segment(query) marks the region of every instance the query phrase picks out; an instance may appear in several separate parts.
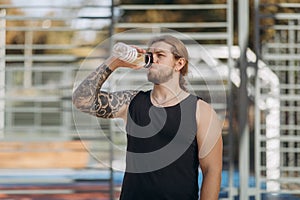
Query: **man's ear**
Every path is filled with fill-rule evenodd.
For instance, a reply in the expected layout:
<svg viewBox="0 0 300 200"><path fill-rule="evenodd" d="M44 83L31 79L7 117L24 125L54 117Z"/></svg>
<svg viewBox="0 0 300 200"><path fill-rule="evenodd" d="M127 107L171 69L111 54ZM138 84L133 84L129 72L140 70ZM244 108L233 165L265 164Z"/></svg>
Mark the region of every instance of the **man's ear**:
<svg viewBox="0 0 300 200"><path fill-rule="evenodd" d="M179 58L176 62L176 66L175 67L176 71L179 71L183 68L186 63L186 59L184 58Z"/></svg>

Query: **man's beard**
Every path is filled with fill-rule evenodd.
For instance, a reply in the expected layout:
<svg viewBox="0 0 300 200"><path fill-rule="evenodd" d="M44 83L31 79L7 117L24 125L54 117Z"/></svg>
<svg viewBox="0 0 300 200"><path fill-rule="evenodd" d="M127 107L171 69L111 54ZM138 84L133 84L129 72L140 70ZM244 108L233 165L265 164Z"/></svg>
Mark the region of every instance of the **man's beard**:
<svg viewBox="0 0 300 200"><path fill-rule="evenodd" d="M147 78L148 76L148 81L149 81L155 84L161 84L166 82L170 80L173 76L173 69L171 68L167 68L169 69L162 72L158 71L149 71L148 75Z"/></svg>

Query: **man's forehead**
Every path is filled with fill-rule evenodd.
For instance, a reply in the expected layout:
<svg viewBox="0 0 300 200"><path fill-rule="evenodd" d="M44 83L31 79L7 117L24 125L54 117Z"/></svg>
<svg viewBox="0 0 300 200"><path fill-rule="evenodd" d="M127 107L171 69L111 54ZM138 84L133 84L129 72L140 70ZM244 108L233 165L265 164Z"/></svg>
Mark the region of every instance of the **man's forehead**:
<svg viewBox="0 0 300 200"><path fill-rule="evenodd" d="M149 47L149 51L150 50L153 52L171 52L172 46L164 42L157 42L153 44Z"/></svg>

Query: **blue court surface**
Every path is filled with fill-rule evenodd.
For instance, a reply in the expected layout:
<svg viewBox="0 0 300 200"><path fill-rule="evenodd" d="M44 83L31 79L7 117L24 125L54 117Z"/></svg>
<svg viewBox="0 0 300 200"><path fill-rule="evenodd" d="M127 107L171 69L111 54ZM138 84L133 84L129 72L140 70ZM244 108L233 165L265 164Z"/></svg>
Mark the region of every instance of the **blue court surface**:
<svg viewBox="0 0 300 200"><path fill-rule="evenodd" d="M26 185L43 186L52 185L62 186L64 181L69 180L73 180L78 182L82 181L87 182L93 182L93 184L97 183L97 185L107 184L107 182L100 181L104 179L109 179L111 174L107 171L91 170L59 170L55 169L55 170L15 170L0 170L0 188L6 188L6 189L10 187L15 188L22 187ZM300 200L300 196L289 194L262 194L261 199L264 200ZM113 175L114 184L117 186L121 185L124 173L122 172L114 172ZM228 171L222 171L222 177L221 188L228 188L229 176ZM239 176L238 172L233 172L233 184L235 188L239 188ZM249 186L254 189L255 186L255 179L252 175L249 179ZM227 198L227 192L221 189L220 197ZM199 185L202 181L202 177L200 172L199 179ZM234 200L240 200L238 196ZM265 185L261 185L262 189L266 186ZM254 196L252 199L255 200Z"/></svg>

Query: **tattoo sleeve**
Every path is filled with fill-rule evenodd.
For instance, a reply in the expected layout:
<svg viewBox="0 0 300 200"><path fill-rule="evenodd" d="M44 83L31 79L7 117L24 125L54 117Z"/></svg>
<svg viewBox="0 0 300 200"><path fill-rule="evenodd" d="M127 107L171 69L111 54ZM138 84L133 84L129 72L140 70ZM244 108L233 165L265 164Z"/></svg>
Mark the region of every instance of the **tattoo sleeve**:
<svg viewBox="0 0 300 200"><path fill-rule="evenodd" d="M138 91L130 90L109 93L101 90L102 85L107 79L112 72L106 64L103 64L97 68L97 69L84 79L81 84L77 87L73 93L73 103L77 109L83 112L88 113L95 116L103 118L114 118L120 109L124 105L128 105L133 97L137 94Z"/></svg>

